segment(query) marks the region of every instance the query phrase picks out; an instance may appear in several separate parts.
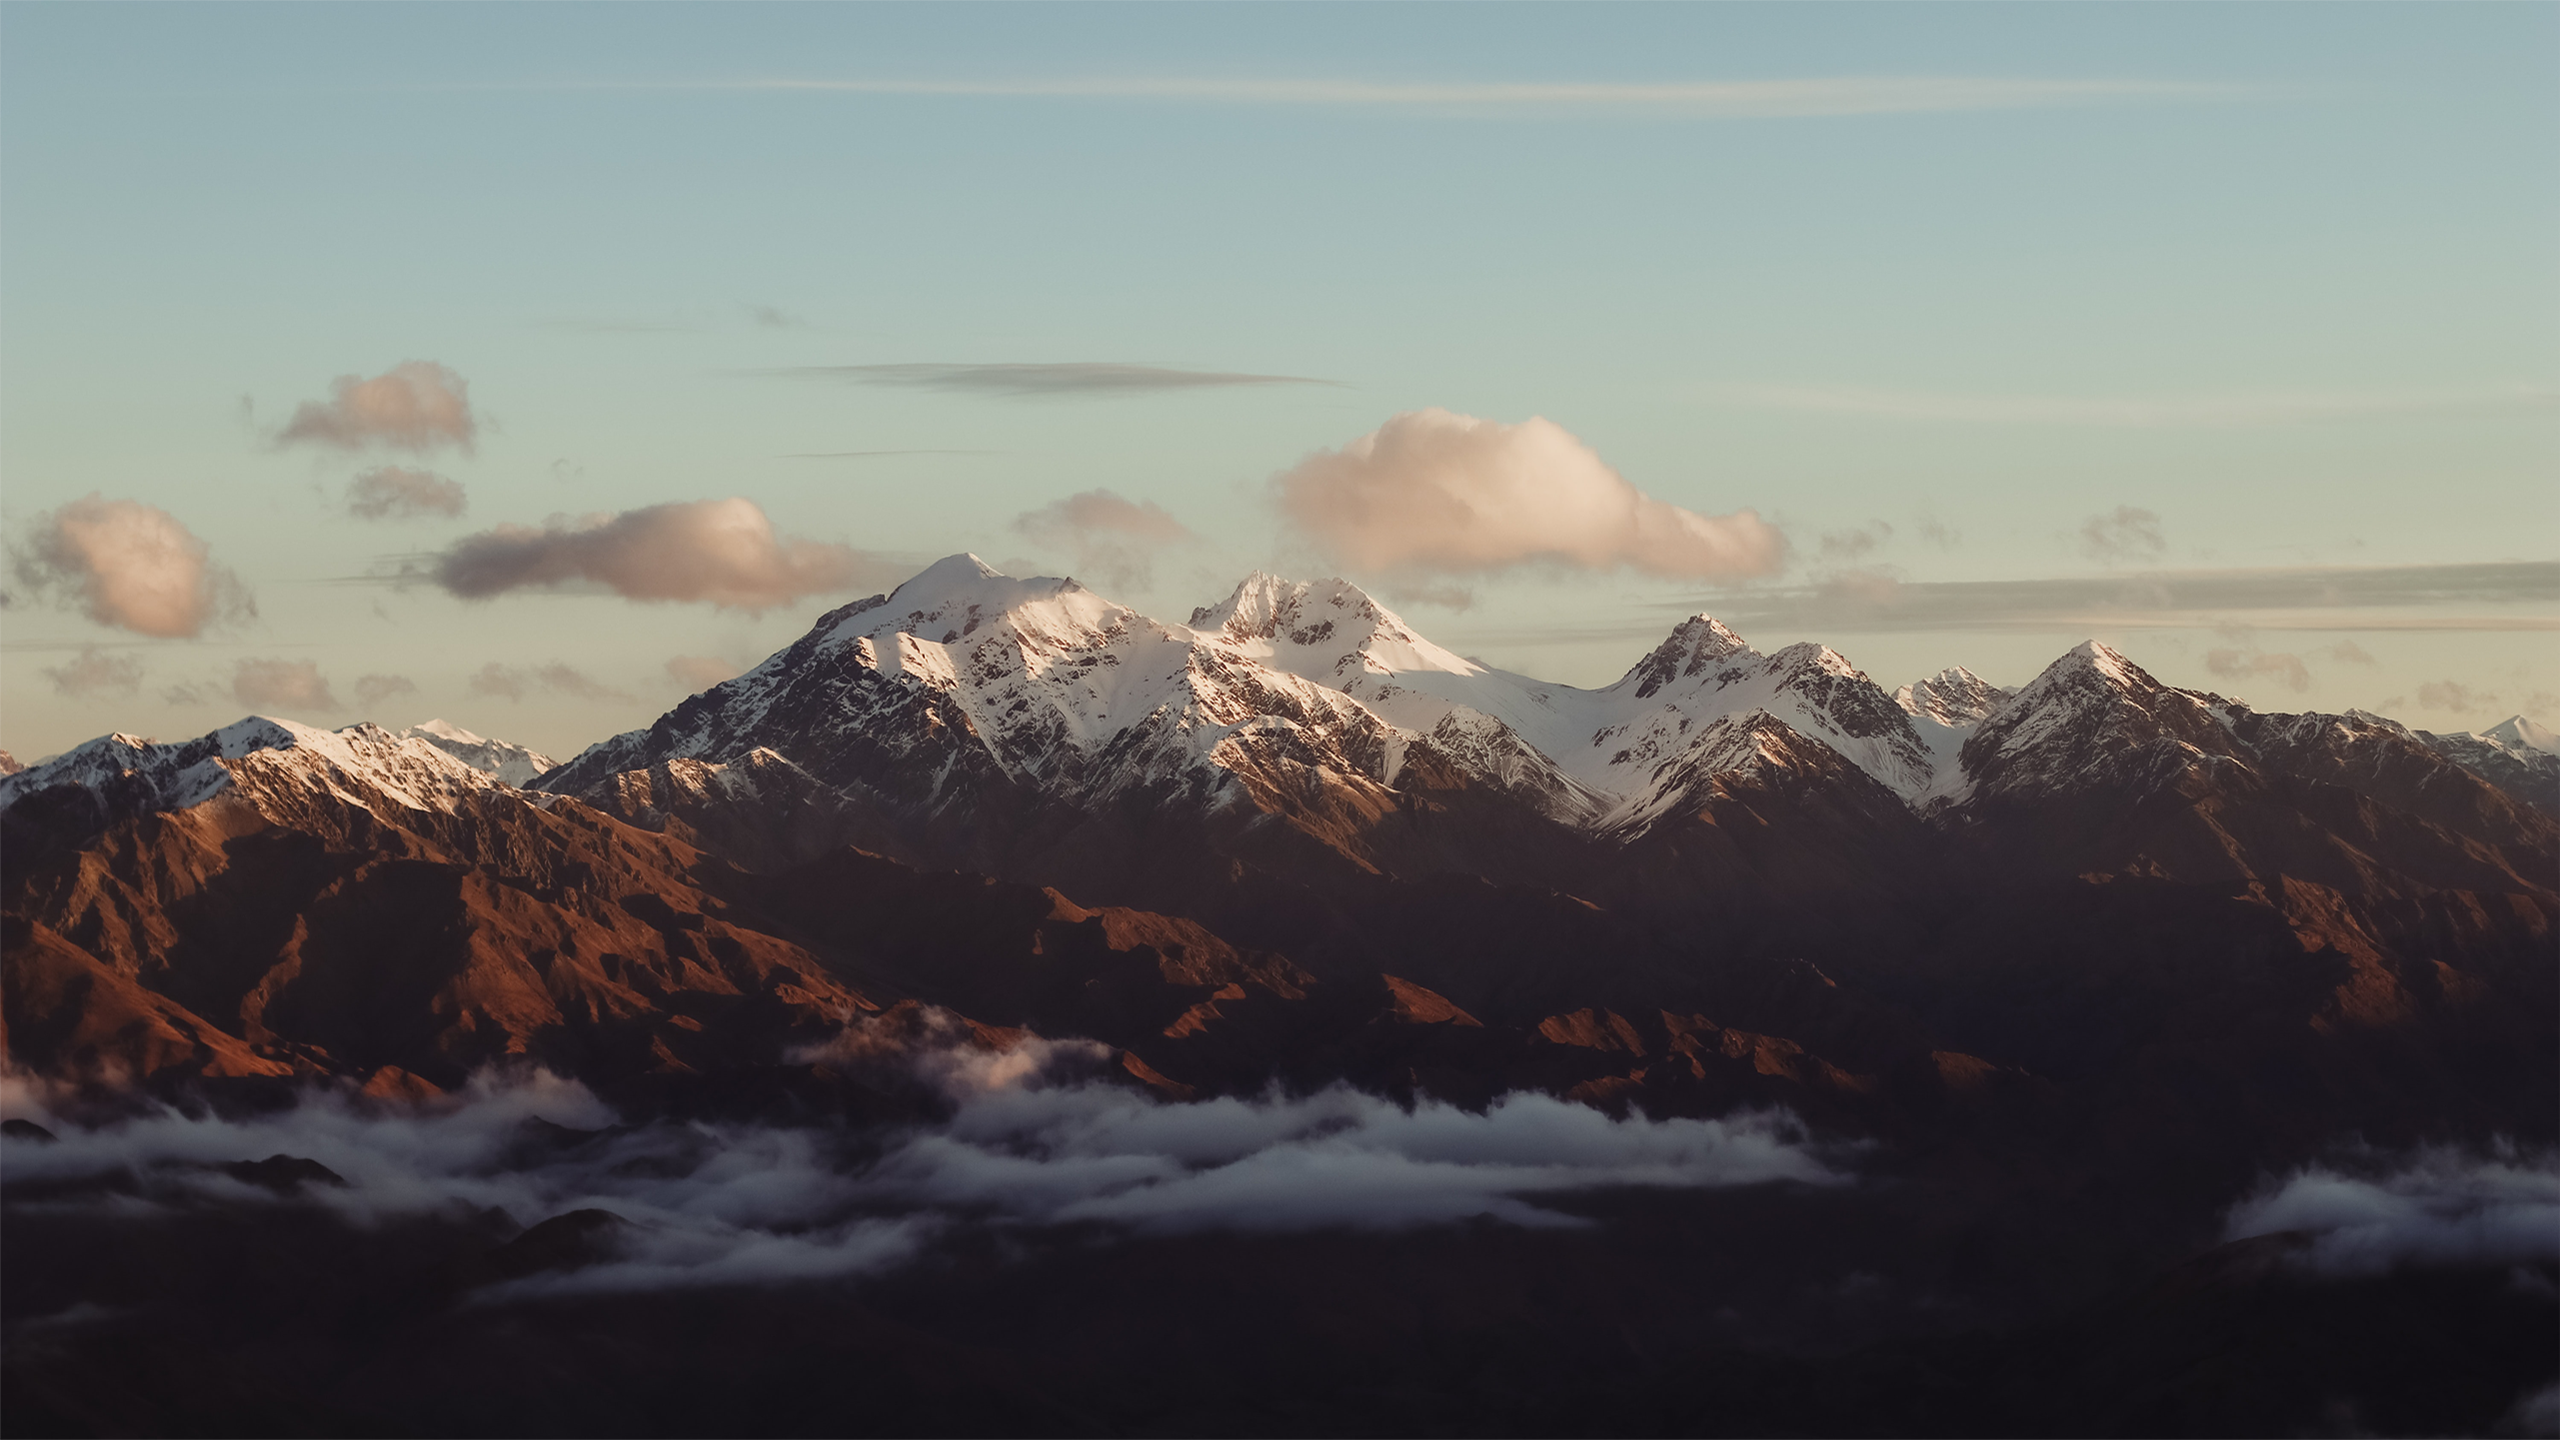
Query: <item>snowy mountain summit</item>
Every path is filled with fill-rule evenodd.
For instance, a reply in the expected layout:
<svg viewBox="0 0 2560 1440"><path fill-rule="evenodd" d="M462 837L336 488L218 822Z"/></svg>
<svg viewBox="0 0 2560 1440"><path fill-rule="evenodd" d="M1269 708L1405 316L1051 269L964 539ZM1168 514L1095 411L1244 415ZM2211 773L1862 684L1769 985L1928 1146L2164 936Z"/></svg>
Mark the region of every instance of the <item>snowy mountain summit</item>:
<svg viewBox="0 0 2560 1440"><path fill-rule="evenodd" d="M512 786L523 787L544 772L557 767L558 761L523 746L484 737L439 718L430 720L396 732L400 737L425 741L475 769Z"/></svg>
<svg viewBox="0 0 2560 1440"><path fill-rule="evenodd" d="M1738 725L1760 716L1834 751L1890 793L1911 800L1932 791L1944 763L1898 703L1833 650L1801 644L1764 656L1710 616L1689 619L1615 684L1591 691L1486 667L1435 644L1361 588L1336 578L1303 583L1257 573L1180 625L1153 619L1065 579L1013 579L966 554L939 561L891 593L832 611L792 648L686 702L650 728L604 741L540 783L576 794L617 774L676 758L720 761L768 747L821 778L902 810L979 809L991 789L1090 810L1144 795L1213 812L1288 814L1312 794L1345 825L1397 808L1412 790L1462 787L1508 797L1546 821L1589 835L1639 834L1699 779L1698 757L1732 743Z"/></svg>
<svg viewBox="0 0 2560 1440"><path fill-rule="evenodd" d="M1527 824L1620 846L1733 794L1733 777L1834 766L1828 787L1882 791L1875 803L1926 818L1987 798L2063 794L2091 786L2156 785L2200 757L2259 763L2241 730L2264 721L2229 700L2163 685L2105 644L2082 644L2015 692L1953 667L1889 694L1833 649L1801 643L1764 655L1711 615L1687 618L1611 685L1586 690L1492 668L1436 645L1374 597L1340 578L1296 581L1257 572L1180 624L1153 619L1064 578L1009 578L970 554L939 560L892 593L841 607L754 670L690 698L651 727L606 740L540 780L540 788L585 795L622 774L679 759L721 764L766 749L875 813L903 816L921 834L992 819L1056 845L1115 814L1124 828L1159 829L1178 813L1232 827L1284 824L1329 847L1387 863L1364 845L1396 816L1468 815L1518 840ZM1477 841L1442 837L1441 851Z"/></svg>

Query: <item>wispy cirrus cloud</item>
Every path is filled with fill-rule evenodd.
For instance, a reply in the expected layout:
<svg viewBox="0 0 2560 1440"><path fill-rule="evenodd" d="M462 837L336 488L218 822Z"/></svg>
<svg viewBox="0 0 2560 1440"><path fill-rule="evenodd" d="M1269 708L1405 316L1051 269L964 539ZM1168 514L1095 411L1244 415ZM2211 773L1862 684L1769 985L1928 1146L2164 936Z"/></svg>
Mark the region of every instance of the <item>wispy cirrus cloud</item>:
<svg viewBox="0 0 2560 1440"><path fill-rule="evenodd" d="M756 372L767 376L837 379L866 384L929 389L1006 398L1098 398L1194 390L1282 385L1339 386L1340 382L1310 377L1217 371L1115 362L1057 362L1053 363L910 363L789 367Z"/></svg>
<svg viewBox="0 0 2560 1440"><path fill-rule="evenodd" d="M1846 76L1743 80L1602 81L1403 81L1319 77L1255 78L1193 76L1037 77L994 79L776 77L738 79L604 81L469 87L603 92L636 91L1155 102L1269 107L1424 111L1450 115L1631 114L1703 119L1811 118L2033 109L2127 103L2171 103L2239 99L2270 93L2262 87L2158 79L1949 76Z"/></svg>
<svg viewBox="0 0 2560 1440"><path fill-rule="evenodd" d="M2460 390L2396 392L2327 392L2277 391L2145 397L2085 397L1941 392L1875 388L1754 385L1720 387L1709 392L1714 402L1735 407L1930 423L2127 428L2209 428L2278 425L2337 419L2535 411L2560 408L2560 385L2540 384Z"/></svg>

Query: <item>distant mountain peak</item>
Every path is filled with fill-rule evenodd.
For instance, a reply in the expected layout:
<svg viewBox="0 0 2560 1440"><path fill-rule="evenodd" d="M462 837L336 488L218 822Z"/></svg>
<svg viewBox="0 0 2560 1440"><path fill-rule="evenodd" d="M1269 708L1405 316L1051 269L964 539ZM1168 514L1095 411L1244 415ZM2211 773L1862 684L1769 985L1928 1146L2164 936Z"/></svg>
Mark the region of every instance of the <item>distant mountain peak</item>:
<svg viewBox="0 0 2560 1440"><path fill-rule="evenodd" d="M474 769L515 787L527 786L537 776L557 766L557 761L530 748L500 740L492 740L438 717L393 733L400 737L424 741Z"/></svg>
<svg viewBox="0 0 2560 1440"><path fill-rule="evenodd" d="M2548 754L2560 755L2560 734L2517 713L2499 724L2478 733L2482 738L2512 750L2521 749L2538 751Z"/></svg>
<svg viewBox="0 0 2560 1440"><path fill-rule="evenodd" d="M1979 723L2015 691L1994 686L1961 665L1948 667L1930 676L1902 687L1893 695L1897 703L1916 719L1926 719L1941 726L1962 727Z"/></svg>
<svg viewBox="0 0 2560 1440"><path fill-rule="evenodd" d="M1750 651L1741 637L1712 616L1701 613L1681 622L1662 643L1627 672L1615 688L1627 688L1632 682L1637 698L1649 698L1675 678L1694 676L1730 657Z"/></svg>

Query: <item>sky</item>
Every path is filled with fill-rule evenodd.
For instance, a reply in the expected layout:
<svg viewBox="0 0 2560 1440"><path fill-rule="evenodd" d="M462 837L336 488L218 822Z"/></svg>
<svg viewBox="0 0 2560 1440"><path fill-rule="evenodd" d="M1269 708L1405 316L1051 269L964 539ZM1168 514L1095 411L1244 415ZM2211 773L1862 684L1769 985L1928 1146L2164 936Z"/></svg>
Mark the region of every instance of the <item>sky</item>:
<svg viewBox="0 0 2560 1440"><path fill-rule="evenodd" d="M1439 643L1503 667L1586 686L1613 680L1689 613L1716 613L1761 649L1818 639L1890 687L1956 663L2016 685L2083 638L2102 637L2163 678L2275 710L2370 708L2437 731L2560 712L2560 9L2518 5L881 6L12 5L0 13L0 745L26 761L113 729L175 740L256 711L325 724L444 718L565 757L783 646L823 611L963 549L1014 573L1060 573L1177 623L1255 569L1358 580Z"/></svg>

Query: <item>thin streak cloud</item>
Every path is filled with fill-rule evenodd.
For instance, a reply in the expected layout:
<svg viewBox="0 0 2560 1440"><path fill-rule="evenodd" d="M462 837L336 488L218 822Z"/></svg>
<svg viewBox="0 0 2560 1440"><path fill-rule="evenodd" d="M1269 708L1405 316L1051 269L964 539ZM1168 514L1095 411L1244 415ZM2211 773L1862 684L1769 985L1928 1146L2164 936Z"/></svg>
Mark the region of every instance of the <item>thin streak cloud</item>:
<svg viewBox="0 0 2560 1440"><path fill-rule="evenodd" d="M2209 627L2235 613L2249 613L2251 626L2272 630L2365 631L2560 631L2560 561L2383 567L2322 567L2169 571L2020 581L1906 582L1866 573L1828 577L1811 585L1682 598L1670 608L1709 610L1744 633L1791 631L2022 631Z"/></svg>
<svg viewBox="0 0 2560 1440"><path fill-rule="evenodd" d="M1311 78L1093 77L991 80L772 78L735 80L601 82L466 88L727 93L816 93L959 98L1159 101L1273 107L1397 109L1466 114L1613 112L1700 118L1806 118L2027 109L2108 103L2222 100L2266 94L2258 87L2137 79L2034 79L1945 76L1882 76L1729 81L1614 82L1403 82Z"/></svg>
<svg viewBox="0 0 2560 1440"><path fill-rule="evenodd" d="M961 364L919 363L795 367L759 372L770 375L844 379L859 383L931 389L1009 398L1094 397L1202 389L1279 385L1339 386L1340 382L1308 377L1213 371L1109 362Z"/></svg>
<svg viewBox="0 0 2560 1440"><path fill-rule="evenodd" d="M1713 390L1716 402L1736 407L1929 423L2124 428L2217 428L2293 424L2339 419L2539 411L2560 407L2560 386L2517 385L2462 391L2406 392L2269 392L2158 397L2074 397L1953 393L1843 387L1738 386Z"/></svg>

